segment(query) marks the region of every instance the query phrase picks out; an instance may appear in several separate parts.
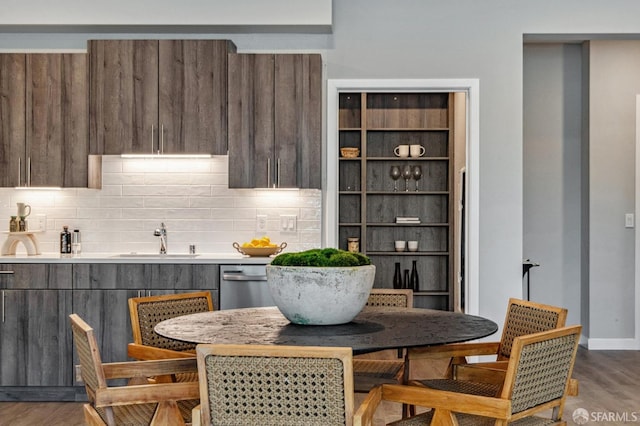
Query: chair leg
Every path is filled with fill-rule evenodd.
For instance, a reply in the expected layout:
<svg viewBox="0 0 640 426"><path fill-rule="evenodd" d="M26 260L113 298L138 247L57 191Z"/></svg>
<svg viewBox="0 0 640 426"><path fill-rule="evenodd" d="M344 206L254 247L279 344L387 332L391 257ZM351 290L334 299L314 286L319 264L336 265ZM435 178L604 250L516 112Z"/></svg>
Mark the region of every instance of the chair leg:
<svg viewBox="0 0 640 426"><path fill-rule="evenodd" d="M158 406L152 420L150 424L151 426L172 425L181 426L185 426L184 418L183 419L177 404L175 401L163 401L158 403Z"/></svg>

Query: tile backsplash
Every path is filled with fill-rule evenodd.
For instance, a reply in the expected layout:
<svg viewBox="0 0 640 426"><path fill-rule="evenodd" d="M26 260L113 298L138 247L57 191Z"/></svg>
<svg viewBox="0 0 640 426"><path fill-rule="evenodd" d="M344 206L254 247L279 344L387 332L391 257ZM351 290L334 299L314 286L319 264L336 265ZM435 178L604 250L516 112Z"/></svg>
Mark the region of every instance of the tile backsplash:
<svg viewBox="0 0 640 426"><path fill-rule="evenodd" d="M159 251L159 239L152 234L162 221L168 229L168 253L187 253L189 244L195 244L199 253L233 253L232 242L243 242L264 234L256 231L256 215L267 215L267 235L276 243L287 241L287 250L300 250L321 246L322 195L320 190L284 190L228 189L228 157L222 156L204 159L124 158L117 156L103 156L102 190L82 189L40 190L0 188L0 219L6 219L0 229L8 232L10 216L16 214L16 202L24 202L32 206L32 212L28 219L29 230L35 230L46 214L46 231L37 234L42 253L59 253L59 235L64 225L68 225L70 230L80 229L83 253L126 253L130 252L153 253ZM297 232L280 232L280 215L297 215ZM26 252L20 244L17 253Z"/></svg>

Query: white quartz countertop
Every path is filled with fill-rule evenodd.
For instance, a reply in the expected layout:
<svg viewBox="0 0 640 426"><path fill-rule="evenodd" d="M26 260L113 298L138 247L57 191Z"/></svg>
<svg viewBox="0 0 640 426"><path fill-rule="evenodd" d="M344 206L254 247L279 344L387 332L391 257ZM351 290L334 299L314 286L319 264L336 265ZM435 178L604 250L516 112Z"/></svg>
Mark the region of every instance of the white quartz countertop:
<svg viewBox="0 0 640 426"><path fill-rule="evenodd" d="M143 263L147 264L156 263L181 264L269 264L274 257L251 257L235 253L203 253L194 255L190 255L181 253L170 253L167 255L161 255L153 253L83 253L79 255L72 256L55 253L41 253L43 254L30 256L26 254L8 255L0 256L0 263L123 263L136 264Z"/></svg>

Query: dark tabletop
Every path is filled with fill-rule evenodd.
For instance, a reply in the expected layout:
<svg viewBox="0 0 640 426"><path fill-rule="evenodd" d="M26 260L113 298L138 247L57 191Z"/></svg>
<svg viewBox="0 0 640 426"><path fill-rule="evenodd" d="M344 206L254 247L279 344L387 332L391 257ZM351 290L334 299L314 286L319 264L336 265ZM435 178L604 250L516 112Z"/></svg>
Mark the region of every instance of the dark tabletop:
<svg viewBox="0 0 640 426"><path fill-rule="evenodd" d="M438 345L466 341L484 337L494 333L498 330L497 324L492 321L481 317L445 311L413 308L382 308L366 307L352 322L341 325L326 325L316 326L291 324L276 307L264 307L213 311L182 316L160 322L155 328L156 333L166 337L194 343L257 344L291 345L298 346L323 346L352 347L354 354L370 352L385 349Z"/></svg>

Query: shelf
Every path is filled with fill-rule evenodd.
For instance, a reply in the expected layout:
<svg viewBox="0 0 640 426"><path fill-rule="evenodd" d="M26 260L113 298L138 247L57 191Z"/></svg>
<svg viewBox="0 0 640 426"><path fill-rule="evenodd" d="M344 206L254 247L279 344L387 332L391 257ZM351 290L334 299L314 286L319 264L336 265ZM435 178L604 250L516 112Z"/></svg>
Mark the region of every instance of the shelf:
<svg viewBox="0 0 640 426"><path fill-rule="evenodd" d="M342 222L338 224L338 226L345 227L350 227L361 226L361 223L359 222Z"/></svg>
<svg viewBox="0 0 640 426"><path fill-rule="evenodd" d="M366 226L373 227L447 227L450 225L447 223L432 223L424 222L415 224L411 223L407 224L403 223L386 223L388 222L380 223L376 223L368 222Z"/></svg>
<svg viewBox="0 0 640 426"><path fill-rule="evenodd" d="M362 129L359 127L355 127L351 128L340 128L339 131L359 131Z"/></svg>
<svg viewBox="0 0 640 426"><path fill-rule="evenodd" d="M407 196L411 195L415 196L428 195L449 195L449 191L415 191L411 190L409 191L399 190L397 191L367 191L365 195L396 195ZM350 190L346 192L351 192Z"/></svg>
<svg viewBox="0 0 640 426"><path fill-rule="evenodd" d="M362 194L362 191L355 191L349 190L347 191L339 191L339 195L358 195Z"/></svg>
<svg viewBox="0 0 640 426"><path fill-rule="evenodd" d="M411 252L407 251L399 252L392 251L379 252L367 251L366 254L368 256L448 256L451 254L447 251L443 252L431 252L421 251Z"/></svg>
<svg viewBox="0 0 640 426"><path fill-rule="evenodd" d="M389 127L375 128L370 127L365 129L367 131L381 132L382 131L396 131L400 132L405 131L409 132L413 131L432 132L436 132L449 131L449 128L444 127L442 128L420 128L422 127L414 128L393 128Z"/></svg>
<svg viewBox="0 0 640 426"><path fill-rule="evenodd" d="M418 291L413 293L413 296L449 296L449 292L447 291Z"/></svg>
<svg viewBox="0 0 640 426"><path fill-rule="evenodd" d="M420 157L402 157L392 156L394 157L388 156L390 157L367 157L367 161L449 161L449 157L428 157L424 156ZM343 159L347 160L347 158L340 158Z"/></svg>
<svg viewBox="0 0 640 426"><path fill-rule="evenodd" d="M341 157L340 156L339 161L361 161L362 159L362 157Z"/></svg>

